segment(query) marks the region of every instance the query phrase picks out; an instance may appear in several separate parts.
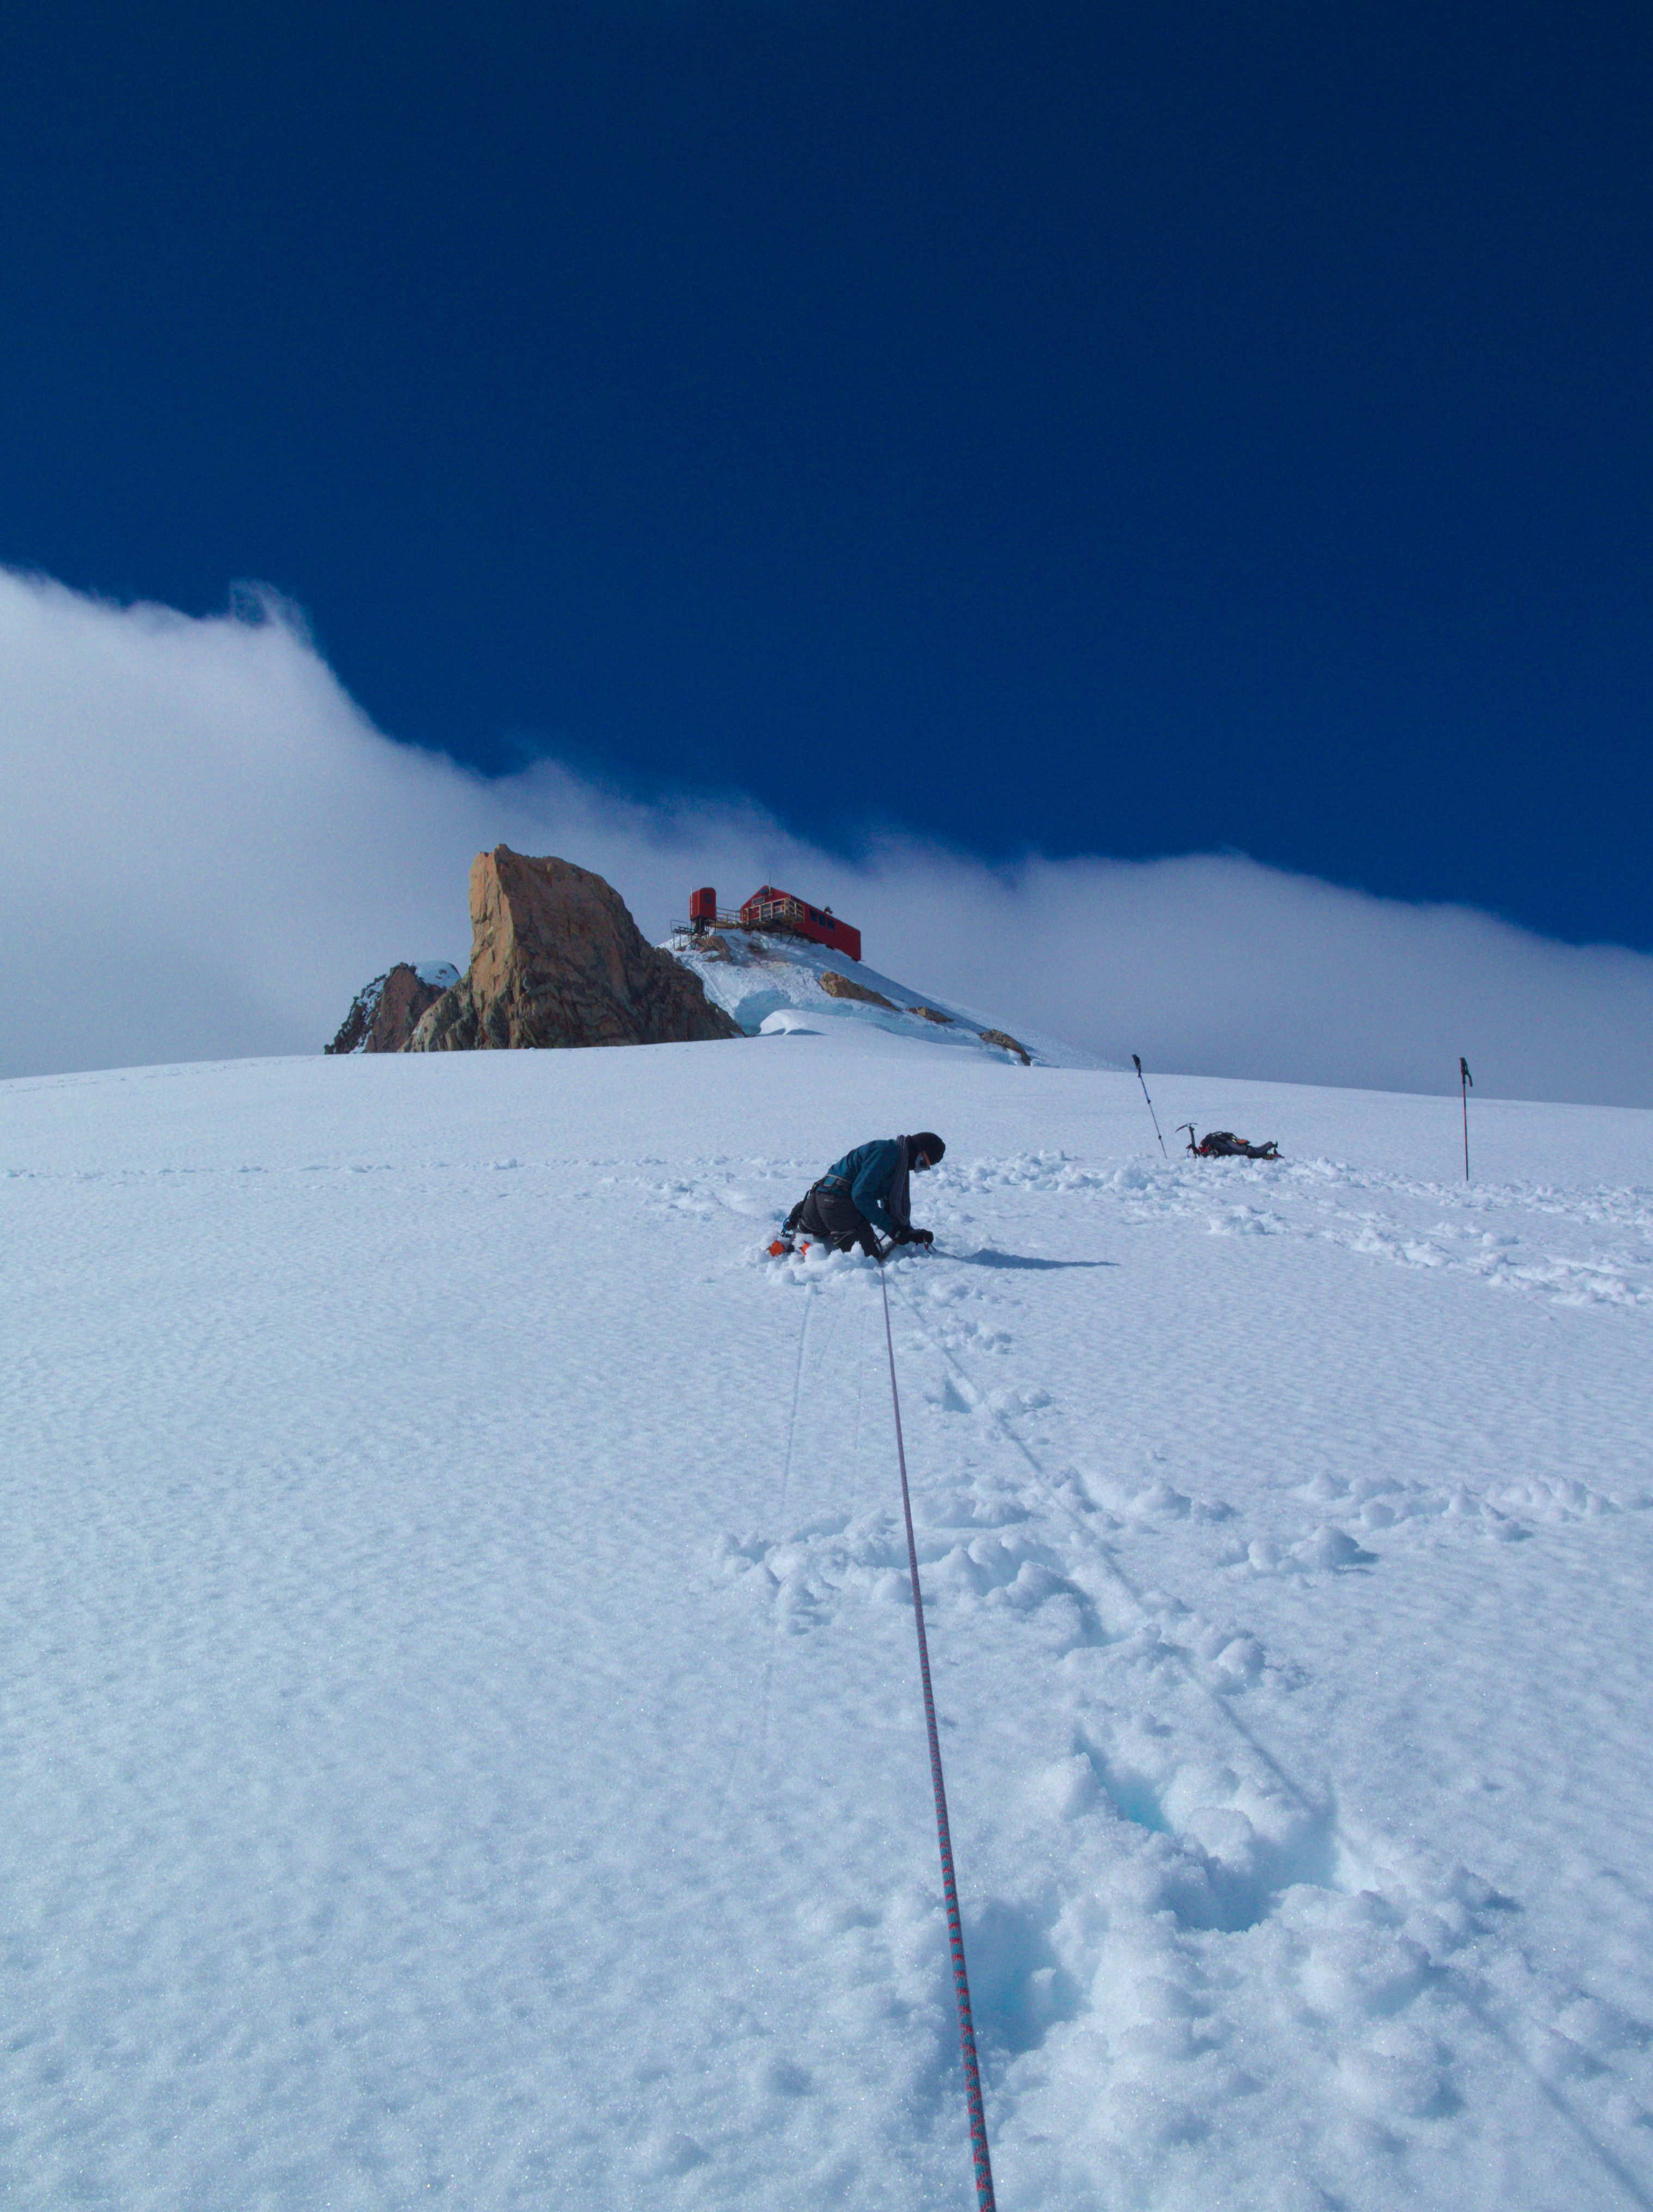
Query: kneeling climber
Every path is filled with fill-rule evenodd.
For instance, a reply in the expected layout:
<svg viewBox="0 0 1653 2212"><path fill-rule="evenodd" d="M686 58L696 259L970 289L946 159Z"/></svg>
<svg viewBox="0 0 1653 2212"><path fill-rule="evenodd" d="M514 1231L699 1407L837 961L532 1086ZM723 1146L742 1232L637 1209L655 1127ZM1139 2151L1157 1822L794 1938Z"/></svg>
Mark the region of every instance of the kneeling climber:
<svg viewBox="0 0 1653 2212"><path fill-rule="evenodd" d="M799 1231L841 1252L857 1248L868 1256L881 1261L884 1254L876 1232L882 1229L892 1244L932 1244L933 1231L912 1227L909 1212L909 1173L926 1170L939 1163L946 1146L934 1132L920 1132L896 1138L868 1141L848 1153L817 1182L788 1215L781 1237L769 1249L777 1255L791 1250Z"/></svg>

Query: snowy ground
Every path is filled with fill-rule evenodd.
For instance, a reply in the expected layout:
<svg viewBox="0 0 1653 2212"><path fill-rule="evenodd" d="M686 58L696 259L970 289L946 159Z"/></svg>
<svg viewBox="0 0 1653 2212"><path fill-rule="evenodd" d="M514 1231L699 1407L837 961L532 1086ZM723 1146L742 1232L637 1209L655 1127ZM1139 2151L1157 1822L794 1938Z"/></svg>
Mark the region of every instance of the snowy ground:
<svg viewBox="0 0 1653 2212"><path fill-rule="evenodd" d="M951 1146L916 1203L949 1256L900 1258L890 1285L1000 2198L1005 2209L1582 2208L1653 2205L1653 1747L1648 1735L1653 1115L1472 1102L1476 1181L1466 1192L1451 1101L1153 1079L1159 1115L1280 1139L1283 1164L1161 1161L1133 1078L1000 1063L837 1024L830 1035L642 1050L204 1065L0 1085L5 1319L0 2191L24 2207L953 2207L972 2203L874 1269L754 1256L773 1216L849 1143L927 1125Z"/></svg>

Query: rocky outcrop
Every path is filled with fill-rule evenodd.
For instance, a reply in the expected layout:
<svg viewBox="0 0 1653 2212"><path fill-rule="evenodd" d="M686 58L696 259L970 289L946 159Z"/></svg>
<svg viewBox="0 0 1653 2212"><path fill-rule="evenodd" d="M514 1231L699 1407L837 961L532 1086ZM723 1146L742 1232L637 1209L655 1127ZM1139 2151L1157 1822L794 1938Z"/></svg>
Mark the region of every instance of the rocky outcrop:
<svg viewBox="0 0 1653 2212"><path fill-rule="evenodd" d="M936 1025L953 1025L955 1017L926 1005L915 1002L903 1009L877 991L834 970L825 970L817 978L822 991L836 998L850 999L896 1012L908 1012ZM1024 1065L1031 1065L1030 1057L1023 1047L1006 1033L991 1028L975 1032L984 1043L1018 1056Z"/></svg>
<svg viewBox="0 0 1653 2212"><path fill-rule="evenodd" d="M357 994L334 1040L324 1048L327 1054L404 1051L420 1018L458 978L458 971L447 963L401 963L371 981Z"/></svg>
<svg viewBox="0 0 1653 2212"><path fill-rule="evenodd" d="M879 1007L893 1012L899 1011L893 1001L877 991L830 969L821 973L817 978L821 990L829 995L837 998L852 1000Z"/></svg>
<svg viewBox="0 0 1653 2212"><path fill-rule="evenodd" d="M645 940L618 895L602 878L558 858L528 859L501 845L474 860L469 878L473 950L469 970L422 1014L404 1049L417 1051L641 1044L738 1037L743 1033L727 1014L709 1001L699 977Z"/></svg>

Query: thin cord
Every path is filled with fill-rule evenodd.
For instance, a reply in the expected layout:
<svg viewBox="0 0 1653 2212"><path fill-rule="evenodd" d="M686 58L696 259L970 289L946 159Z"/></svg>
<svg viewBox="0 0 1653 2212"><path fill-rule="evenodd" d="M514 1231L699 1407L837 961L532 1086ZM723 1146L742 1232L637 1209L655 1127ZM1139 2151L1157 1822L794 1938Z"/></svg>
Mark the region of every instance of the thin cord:
<svg viewBox="0 0 1653 2212"><path fill-rule="evenodd" d="M954 1871L937 1719L932 1685L896 1374L887 1285L881 1270L880 1276L915 1616L929 1746L940 1857L979 2212L996 2212L996 2208L967 1974L962 1926Z"/></svg>

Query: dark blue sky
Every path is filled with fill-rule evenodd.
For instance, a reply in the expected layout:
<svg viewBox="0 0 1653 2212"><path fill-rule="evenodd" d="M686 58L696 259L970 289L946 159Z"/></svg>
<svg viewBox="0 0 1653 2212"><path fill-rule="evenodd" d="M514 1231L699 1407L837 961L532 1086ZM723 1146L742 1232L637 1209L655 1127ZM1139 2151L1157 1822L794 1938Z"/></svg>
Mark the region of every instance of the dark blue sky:
<svg viewBox="0 0 1653 2212"><path fill-rule="evenodd" d="M265 579L302 605L339 675L382 727L494 770L548 750L626 787L749 791L799 830L848 848L879 823L925 830L975 852L1148 855L1224 847L1385 894L1474 902L1560 936L1653 945L1648 846L1653 812L1653 14L1636 4L1221 5L696 4L113 9L71 3L10 22L0 89L4 345L0 350L0 558L109 595L221 609L233 579Z"/></svg>

